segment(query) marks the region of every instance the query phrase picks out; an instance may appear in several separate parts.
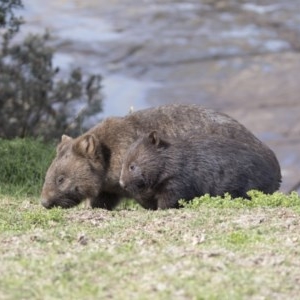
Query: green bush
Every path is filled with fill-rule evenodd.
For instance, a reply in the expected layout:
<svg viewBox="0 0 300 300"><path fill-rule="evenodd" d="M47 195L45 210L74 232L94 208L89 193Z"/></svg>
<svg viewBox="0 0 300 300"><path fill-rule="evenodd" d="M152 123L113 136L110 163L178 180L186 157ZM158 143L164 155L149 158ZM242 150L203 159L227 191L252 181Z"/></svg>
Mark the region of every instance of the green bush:
<svg viewBox="0 0 300 300"><path fill-rule="evenodd" d="M217 208L236 208L259 207L296 207L300 209L300 198L297 192L291 192L290 194L286 195L280 192L276 192L270 195L257 191L253 190L248 192L251 200L240 198L232 198L228 193L223 197L219 196L213 197L207 194L201 197L198 197L188 202L180 199L180 204L184 207L194 209L201 209L202 206L207 206Z"/></svg>
<svg viewBox="0 0 300 300"><path fill-rule="evenodd" d="M23 139L18 138L10 141L2 139L0 139L0 155L1 159L0 168L0 194L16 195L23 196L36 196L40 193L46 171L55 155L55 147L51 144L46 144L39 140L35 140L27 138Z"/></svg>
<svg viewBox="0 0 300 300"><path fill-rule="evenodd" d="M50 36L48 32L43 35L29 35L20 43L12 42L24 21L19 17L15 17L14 10L22 8L22 2L18 0L0 0L0 113L0 137L4 138L25 137L43 137L47 139L60 137L62 133L77 134L82 130L83 117L102 111L101 76L97 75L84 76L79 68L72 70L68 78L58 78L59 68L52 64L54 49L49 46ZM74 114L74 106L79 103L82 109Z"/></svg>

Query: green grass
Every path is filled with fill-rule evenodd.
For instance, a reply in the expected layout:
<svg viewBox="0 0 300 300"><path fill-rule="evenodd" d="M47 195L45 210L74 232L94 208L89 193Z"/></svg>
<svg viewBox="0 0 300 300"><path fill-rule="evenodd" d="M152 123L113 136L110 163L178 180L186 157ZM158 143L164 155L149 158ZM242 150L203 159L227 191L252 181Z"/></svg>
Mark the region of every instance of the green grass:
<svg viewBox="0 0 300 300"><path fill-rule="evenodd" d="M227 193L224 198L219 196L215 197L210 197L208 194L201 197L197 198L190 202L186 202L183 200L180 201L181 205L187 208L197 209L201 209L203 205L211 207L221 208L243 208L250 207L248 208L261 207L293 207L296 209L300 207L300 200L299 196L297 192L293 192L288 195L286 195L280 192L276 192L271 196L258 191L253 190L248 192L251 200L239 198L234 199Z"/></svg>
<svg viewBox="0 0 300 300"><path fill-rule="evenodd" d="M288 195L277 193L273 195L265 195L255 191L250 192L251 200L236 199L204 196L184 205L182 209L150 212L132 204L119 207L116 211L111 212L99 209L86 209L82 206L67 210L58 209L46 210L40 205L38 197L46 168L42 164L36 174L36 167L40 163L31 157L32 154L45 158L53 156L53 147L44 146L39 142L18 140L9 142L0 141L0 150L3 154L3 148L11 149L2 157L7 174L16 181L11 182L1 174L1 181L5 181L5 187L0 189L0 299L158 299L299 299L300 289L300 197L295 193ZM11 160L15 152L28 158ZM13 176L8 166L13 166L17 176ZM26 179L20 170L27 170ZM30 161L30 166L23 166Z"/></svg>
<svg viewBox="0 0 300 300"><path fill-rule="evenodd" d="M0 155L1 159L0 170L0 193L2 194L19 196L30 195L36 196L40 192L43 182L45 173L50 163L55 155L55 147L51 144L45 144L38 140L26 139L22 139L8 140L0 139Z"/></svg>

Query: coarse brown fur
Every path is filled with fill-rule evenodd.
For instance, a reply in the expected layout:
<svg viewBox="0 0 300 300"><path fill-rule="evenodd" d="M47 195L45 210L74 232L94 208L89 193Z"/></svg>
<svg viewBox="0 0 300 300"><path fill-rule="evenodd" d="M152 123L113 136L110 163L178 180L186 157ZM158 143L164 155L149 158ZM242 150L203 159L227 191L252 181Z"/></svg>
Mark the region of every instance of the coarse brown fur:
<svg viewBox="0 0 300 300"><path fill-rule="evenodd" d="M261 155L270 163L277 178L281 178L279 164L273 152L241 124L227 115L210 110L197 105L188 105L172 104L163 106L141 110L123 117L112 117L106 119L82 135L76 138L63 136L61 142L57 147L57 154L47 172L41 195L41 202L44 207L49 208L60 206L66 208L74 206L88 198L92 207L112 209L117 205L121 198L129 195L119 184L119 180L123 157L127 149L141 135L158 129L162 135L170 137L175 136L183 136L188 132L194 131L200 134L224 136L238 140L246 144Z"/></svg>
<svg viewBox="0 0 300 300"><path fill-rule="evenodd" d="M196 197L206 194L213 196L223 196L228 193L235 197L248 198L247 191L254 189L267 193L272 193L279 188L280 182L274 173L272 165L258 153L240 141L219 136L203 136L193 133L186 136L163 139L155 131L138 139L128 150L124 158L120 178L120 185L146 209L158 209L177 208L179 199L191 200Z"/></svg>

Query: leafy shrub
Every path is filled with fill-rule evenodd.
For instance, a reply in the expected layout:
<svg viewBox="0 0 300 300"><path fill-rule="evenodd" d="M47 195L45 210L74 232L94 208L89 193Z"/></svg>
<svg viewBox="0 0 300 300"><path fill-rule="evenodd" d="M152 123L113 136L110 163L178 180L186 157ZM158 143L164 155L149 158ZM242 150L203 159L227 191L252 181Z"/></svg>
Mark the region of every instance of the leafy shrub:
<svg viewBox="0 0 300 300"><path fill-rule="evenodd" d="M228 193L223 197L218 196L212 197L207 194L201 197L198 197L188 202L180 199L180 203L183 207L195 209L201 209L201 206L217 207L232 208L262 207L300 207L300 198L297 192L291 192L290 194L286 195L280 192L276 192L270 195L263 193L259 191L253 190L248 192L249 197L250 195L250 200L241 198L232 198Z"/></svg>
<svg viewBox="0 0 300 300"><path fill-rule="evenodd" d="M54 51L49 45L50 36L47 32L43 35L29 35L20 43L12 42L24 21L19 17L15 17L14 10L22 7L21 0L1 0L0 5L0 30L1 35L0 62L0 137L7 138L34 136L32 137L42 136L47 139L58 137L63 133L72 134L78 134L84 117L102 111L101 76L97 75L84 76L79 68L71 71L69 78L58 79L59 68L53 66L52 62ZM74 117L74 105L79 103L82 108L81 112Z"/></svg>
<svg viewBox="0 0 300 300"><path fill-rule="evenodd" d="M22 196L27 195L32 195L36 196L40 193L46 171L55 154L55 147L51 144L46 144L39 140L17 138L12 141L0 139L0 155L1 159L0 170L0 194L18 195Z"/></svg>

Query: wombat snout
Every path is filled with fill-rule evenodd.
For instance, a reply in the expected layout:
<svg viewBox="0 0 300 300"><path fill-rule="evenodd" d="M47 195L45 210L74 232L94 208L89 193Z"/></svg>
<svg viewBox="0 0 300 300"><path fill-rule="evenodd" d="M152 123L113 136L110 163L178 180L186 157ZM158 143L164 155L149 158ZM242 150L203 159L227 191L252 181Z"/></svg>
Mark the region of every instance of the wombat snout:
<svg viewBox="0 0 300 300"><path fill-rule="evenodd" d="M119 181L120 186L124 189L128 188L127 187L126 183L122 180Z"/></svg>
<svg viewBox="0 0 300 300"><path fill-rule="evenodd" d="M46 199L41 199L41 204L47 209L49 209L53 207L54 205L52 202Z"/></svg>

